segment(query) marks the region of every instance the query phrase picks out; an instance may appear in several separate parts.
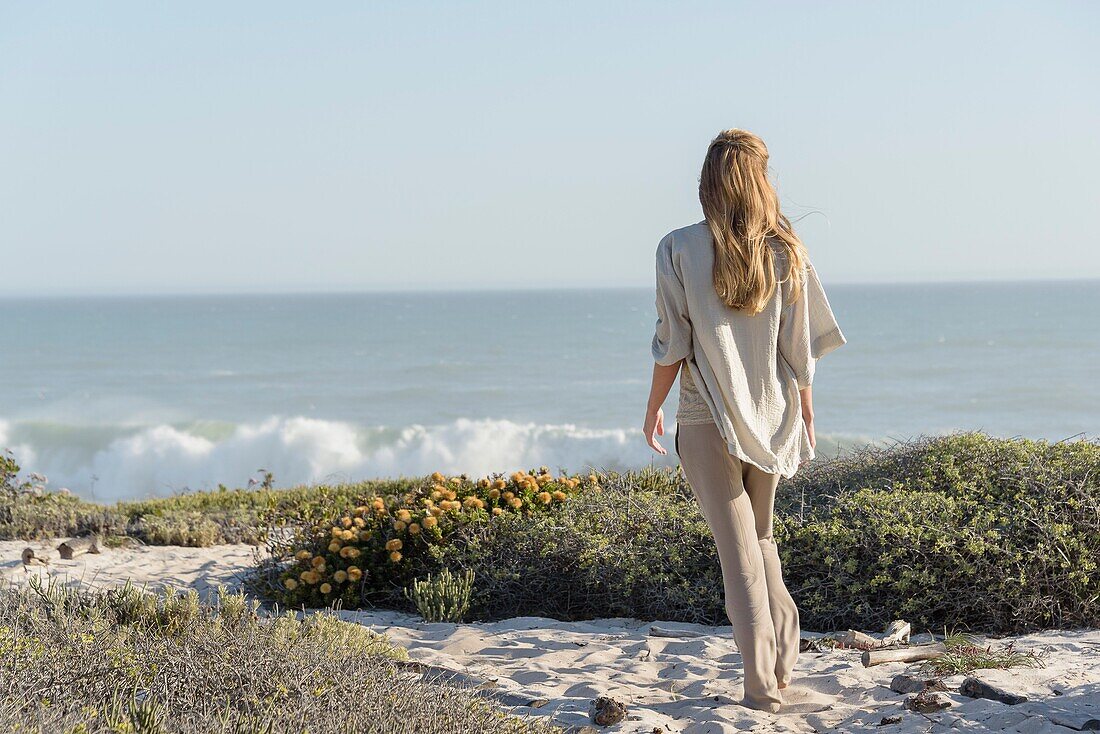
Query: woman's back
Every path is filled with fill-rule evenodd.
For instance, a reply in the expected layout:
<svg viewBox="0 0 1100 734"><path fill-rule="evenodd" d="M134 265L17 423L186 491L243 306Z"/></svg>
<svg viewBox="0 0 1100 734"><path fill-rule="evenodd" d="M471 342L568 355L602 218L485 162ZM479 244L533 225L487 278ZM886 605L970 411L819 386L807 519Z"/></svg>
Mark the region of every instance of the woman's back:
<svg viewBox="0 0 1100 734"><path fill-rule="evenodd" d="M653 357L658 364L673 364L683 359L692 384L728 443L730 453L768 472L791 476L801 462L814 456L802 422L798 390L811 385L816 359L845 343L813 267L807 260L801 292L794 303L789 303L791 294L784 249L779 243L771 243L776 281L782 281L758 314L726 305L714 286L714 241L705 221L669 232L657 247L657 307L659 316L652 345Z"/></svg>

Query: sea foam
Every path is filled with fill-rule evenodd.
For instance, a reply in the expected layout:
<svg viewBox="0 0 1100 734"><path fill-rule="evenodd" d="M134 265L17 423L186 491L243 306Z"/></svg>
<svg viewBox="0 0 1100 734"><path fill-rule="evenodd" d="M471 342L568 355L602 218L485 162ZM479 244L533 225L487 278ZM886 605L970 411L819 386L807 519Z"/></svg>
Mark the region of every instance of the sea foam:
<svg viewBox="0 0 1100 734"><path fill-rule="evenodd" d="M593 429L570 424L535 424L496 419L461 419L442 425L411 425L403 427L362 427L351 423L304 417L271 416L265 420L214 429L204 423L184 426L161 424L139 428L118 426L113 437L99 429L89 435L72 426L0 422L0 447L9 447L25 471L45 474L50 490L65 487L82 496L102 501L166 495L183 491L245 486L263 470L272 472L277 486L352 481L382 477L419 476L434 472L479 475L545 466L571 472L585 472L591 469L623 470L651 465L675 466L673 423L661 441L669 452L665 457L654 453L646 444L639 429ZM834 451L837 442L821 439L818 454Z"/></svg>

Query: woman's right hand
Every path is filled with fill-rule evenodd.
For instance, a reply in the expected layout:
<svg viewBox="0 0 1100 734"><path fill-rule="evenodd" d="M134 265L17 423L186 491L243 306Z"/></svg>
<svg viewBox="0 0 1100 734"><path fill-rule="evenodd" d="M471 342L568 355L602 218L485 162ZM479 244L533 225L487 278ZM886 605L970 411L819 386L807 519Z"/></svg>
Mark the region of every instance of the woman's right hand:
<svg viewBox="0 0 1100 734"><path fill-rule="evenodd" d="M643 428L643 432L649 445L653 450L662 455L667 455L667 450L658 443L656 439L656 435L664 435L663 414L663 408L657 408L656 411L647 410Z"/></svg>

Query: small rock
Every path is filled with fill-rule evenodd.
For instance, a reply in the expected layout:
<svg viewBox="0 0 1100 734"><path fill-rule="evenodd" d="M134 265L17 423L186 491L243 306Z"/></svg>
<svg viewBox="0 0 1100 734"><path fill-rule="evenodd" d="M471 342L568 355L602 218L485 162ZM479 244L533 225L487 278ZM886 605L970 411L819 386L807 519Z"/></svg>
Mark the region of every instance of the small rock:
<svg viewBox="0 0 1100 734"><path fill-rule="evenodd" d="M967 677L959 687L960 694L973 698L980 698L994 700L1010 705L1016 705L1027 701L1027 697L1019 694L1015 694L1001 688L992 685L975 677Z"/></svg>
<svg viewBox="0 0 1100 734"><path fill-rule="evenodd" d="M626 717L626 705L612 698L604 696L600 696L591 703L589 709L589 715L593 722L601 726L607 726L619 723Z"/></svg>
<svg viewBox="0 0 1100 734"><path fill-rule="evenodd" d="M910 693L918 693L925 690L926 686L926 682L918 677L907 674L898 674L892 679L889 687L892 691L903 694Z"/></svg>
<svg viewBox="0 0 1100 734"><path fill-rule="evenodd" d="M48 565L49 561L43 557L35 554L34 549L28 547L23 550L21 555L22 563L25 565Z"/></svg>
<svg viewBox="0 0 1100 734"><path fill-rule="evenodd" d="M893 724L900 723L902 719L902 715L890 715L888 716L883 716L878 724L880 726L889 725Z"/></svg>
<svg viewBox="0 0 1100 734"><path fill-rule="evenodd" d="M920 713L933 713L944 710L952 705L951 701L940 693L928 690L924 690L914 696L912 696L905 701L905 707L913 711Z"/></svg>

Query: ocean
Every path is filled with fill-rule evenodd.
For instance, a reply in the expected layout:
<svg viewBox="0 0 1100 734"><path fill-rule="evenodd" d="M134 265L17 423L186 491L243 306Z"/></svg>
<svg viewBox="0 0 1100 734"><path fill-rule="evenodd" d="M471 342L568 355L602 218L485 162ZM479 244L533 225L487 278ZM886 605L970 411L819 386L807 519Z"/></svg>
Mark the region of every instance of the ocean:
<svg viewBox="0 0 1100 734"><path fill-rule="evenodd" d="M262 469L273 472L276 486L441 472L481 474L547 465L555 469L628 468L675 461L650 452L640 433L652 364L649 351L655 317L653 289L341 294L0 299L0 447L11 450L24 469L46 475L48 487L103 501L247 484ZM852 285L825 285L848 344L820 361L814 384L819 454L827 457L852 446L965 429L1052 440L1098 435L1100 414L1100 281ZM675 386L665 407L669 448L676 402Z"/></svg>

